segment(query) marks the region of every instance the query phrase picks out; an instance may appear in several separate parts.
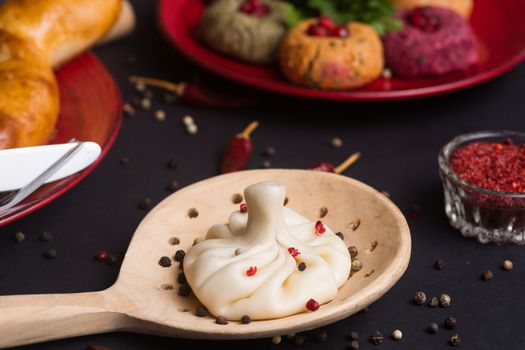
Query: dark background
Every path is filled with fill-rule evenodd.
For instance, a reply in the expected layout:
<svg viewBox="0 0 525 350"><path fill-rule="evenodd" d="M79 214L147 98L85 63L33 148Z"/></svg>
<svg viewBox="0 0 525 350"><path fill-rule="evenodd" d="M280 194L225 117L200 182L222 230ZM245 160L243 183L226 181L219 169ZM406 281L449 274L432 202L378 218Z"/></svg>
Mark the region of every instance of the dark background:
<svg viewBox="0 0 525 350"><path fill-rule="evenodd" d="M275 147L278 153L271 159L272 167L304 168L317 161L339 162L358 149L364 156L346 174L390 193L393 200L407 215L414 205L422 209L416 218L409 218L413 241L412 260L405 275L387 294L369 308L368 312L356 315L327 327L328 339L323 345L307 340L303 349L325 348L344 349L349 342L344 337L353 329L361 334L361 350L374 348L365 339L373 330L381 330L387 336L396 328L402 329L404 336L401 343L386 339L381 349L444 349L453 331L441 329L435 336L425 332L431 321L441 323L446 316L456 316L463 349L523 349L525 342L523 327L525 304L523 296L525 265L524 247L483 245L472 239L466 239L450 227L444 214L441 184L438 176L437 155L441 147L455 135L475 130L502 129L524 130L525 64L493 81L472 89L430 99L393 103L330 103L264 95L263 105L255 109L235 112L192 108L177 104L167 105L157 99L152 110L139 112L131 119L125 119L118 140L100 166L80 184L50 205L23 219L0 229L0 294L57 293L101 290L110 286L117 277L119 266L108 266L93 259L94 254L101 249L115 253L121 260L137 225L145 214L135 206L144 197L151 197L155 204L169 194L165 189L169 181L176 180L183 186L216 175L220 153L227 139L255 118L262 123L254 135L255 153L249 167L260 168L263 160L259 154L268 145ZM136 96L126 78L132 73L179 81L184 79L222 87L227 83L205 74L178 56L159 34L155 17L155 1L135 0L134 4L139 17L138 28L132 36L95 51L115 77L127 102ZM93 343L118 349L163 349L186 348L263 349L274 346L269 339L249 341L199 341L165 338L125 333L114 333L77 338L23 347L19 349L82 349ZM452 306L447 309L411 306L410 301L418 290L426 291L429 296L447 292L452 296ZM186 133L180 119L188 114L195 118L200 130L194 137ZM156 108L166 110L167 120L162 124L153 119ZM480 278L481 273L489 268L495 272L494 280L484 283ZM41 254L49 247L57 249L58 257L47 261ZM511 259L516 267L508 273L500 269L504 259ZM445 259L446 269L438 272L431 267L437 258ZM43 231L50 231L54 237L51 242L43 243L37 239ZM335 135L343 140L344 146L336 150L328 145ZM125 64L128 55L137 57L137 67L131 71ZM178 170L168 170L164 164L172 157L179 162ZM12 237L18 230L27 234L24 242L16 243ZM120 165L118 160L126 155L132 161L126 166ZM294 347L289 341L282 341L281 348Z"/></svg>

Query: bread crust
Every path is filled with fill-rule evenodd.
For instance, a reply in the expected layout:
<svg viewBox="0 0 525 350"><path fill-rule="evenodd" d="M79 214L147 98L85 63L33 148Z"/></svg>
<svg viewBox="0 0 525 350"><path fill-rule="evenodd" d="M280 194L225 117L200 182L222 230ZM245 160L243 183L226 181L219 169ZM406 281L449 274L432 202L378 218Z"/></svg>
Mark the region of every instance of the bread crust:
<svg viewBox="0 0 525 350"><path fill-rule="evenodd" d="M48 142L54 134L60 105L58 85L53 70L89 48L107 32L118 16L121 4L121 0L7 0L0 8L0 149L40 145Z"/></svg>

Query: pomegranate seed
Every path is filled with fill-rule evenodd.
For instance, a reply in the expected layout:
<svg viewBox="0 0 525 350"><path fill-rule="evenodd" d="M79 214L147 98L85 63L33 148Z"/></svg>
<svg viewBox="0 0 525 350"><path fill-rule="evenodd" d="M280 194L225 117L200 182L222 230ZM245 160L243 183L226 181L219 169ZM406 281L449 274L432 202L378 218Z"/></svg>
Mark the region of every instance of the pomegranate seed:
<svg viewBox="0 0 525 350"><path fill-rule="evenodd" d="M240 6L239 10L244 13L249 14L250 14L255 10L256 6L251 2L249 1L244 3Z"/></svg>
<svg viewBox="0 0 525 350"><path fill-rule="evenodd" d="M99 251L96 255L96 257L95 255L96 260L101 261L105 261L107 259L108 255L109 254L105 251Z"/></svg>
<svg viewBox="0 0 525 350"><path fill-rule="evenodd" d="M347 37L348 35L348 30L346 26L338 26L334 28L332 32L333 35L339 37Z"/></svg>
<svg viewBox="0 0 525 350"><path fill-rule="evenodd" d="M265 16L269 13L270 9L267 6L263 5L261 6L257 6L253 12L251 13L255 16L257 16L261 17Z"/></svg>
<svg viewBox="0 0 525 350"><path fill-rule="evenodd" d="M311 311L315 311L319 309L320 305L319 304L316 300L312 299L310 299L306 304L306 308Z"/></svg>
<svg viewBox="0 0 525 350"><path fill-rule="evenodd" d="M311 36L327 36L330 34L330 30L318 24L314 24L310 26L307 31L307 34Z"/></svg>
<svg viewBox="0 0 525 350"><path fill-rule="evenodd" d="M240 205L240 212L242 213L246 213L248 212L248 208L246 204L244 204L244 203Z"/></svg>
<svg viewBox="0 0 525 350"><path fill-rule="evenodd" d="M288 250L289 254L293 257L295 258L297 255L301 254L298 249L297 249L293 247L289 247Z"/></svg>
<svg viewBox="0 0 525 350"><path fill-rule="evenodd" d="M317 235L321 235L326 232L326 229L324 225L321 220L318 220L315 224L315 231Z"/></svg>
<svg viewBox="0 0 525 350"><path fill-rule="evenodd" d="M413 9L409 14L408 20L411 25L423 31L428 32L433 32L440 28L441 22L439 18L433 14L429 8L421 7Z"/></svg>
<svg viewBox="0 0 525 350"><path fill-rule="evenodd" d="M501 151L503 149L503 145L501 144L495 144L494 148L498 151Z"/></svg>
<svg viewBox="0 0 525 350"><path fill-rule="evenodd" d="M317 171L331 172L335 172L335 168L332 164L322 162L324 163L316 163L312 165L307 169Z"/></svg>
<svg viewBox="0 0 525 350"><path fill-rule="evenodd" d="M335 25L332 19L325 15L323 15L319 17L318 24L319 25L327 29L331 30L333 29Z"/></svg>
<svg viewBox="0 0 525 350"><path fill-rule="evenodd" d="M252 276L256 274L257 270L257 267L253 266L251 267L246 271L246 275L248 276Z"/></svg>

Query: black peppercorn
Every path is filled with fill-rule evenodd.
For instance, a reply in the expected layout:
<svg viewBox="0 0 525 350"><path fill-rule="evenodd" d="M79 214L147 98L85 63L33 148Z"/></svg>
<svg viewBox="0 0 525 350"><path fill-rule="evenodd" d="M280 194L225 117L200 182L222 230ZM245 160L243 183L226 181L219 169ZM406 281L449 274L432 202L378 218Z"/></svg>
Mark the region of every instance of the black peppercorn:
<svg viewBox="0 0 525 350"><path fill-rule="evenodd" d="M375 345L378 345L382 343L384 339L384 338L383 334L379 331L374 331L370 337L369 338L370 342Z"/></svg>
<svg viewBox="0 0 525 350"><path fill-rule="evenodd" d="M358 255L358 251L356 247L355 246L351 246L347 248L349 249L348 250L350 254L351 258L352 259L356 258Z"/></svg>
<svg viewBox="0 0 525 350"><path fill-rule="evenodd" d="M420 291L416 293L413 300L414 304L419 305L425 304L427 299L427 298L425 293Z"/></svg>
<svg viewBox="0 0 525 350"><path fill-rule="evenodd" d="M166 188L168 192L174 192L179 189L179 185L177 181L173 180L174 181L170 181Z"/></svg>
<svg viewBox="0 0 525 350"><path fill-rule="evenodd" d="M489 281L493 279L494 276L492 271L491 270L488 270L484 271L482 275L482 279L485 281Z"/></svg>
<svg viewBox="0 0 525 350"><path fill-rule="evenodd" d="M444 327L448 329L454 329L456 326L456 318L452 316L448 316L444 321Z"/></svg>
<svg viewBox="0 0 525 350"><path fill-rule="evenodd" d="M321 330L315 334L314 339L317 342L325 342L327 339L327 332L325 330Z"/></svg>
<svg viewBox="0 0 525 350"><path fill-rule="evenodd" d="M152 202L151 199L146 197L147 198L143 198L138 204L137 207L142 210L146 210L150 207Z"/></svg>
<svg viewBox="0 0 525 350"><path fill-rule="evenodd" d="M265 157L269 157L267 158L274 156L276 153L276 151L274 147L269 146L265 148L262 154Z"/></svg>
<svg viewBox="0 0 525 350"><path fill-rule="evenodd" d="M191 293L191 287L188 285L190 284L184 283L186 284L182 284L179 288L178 293L179 296L186 297L190 295Z"/></svg>
<svg viewBox="0 0 525 350"><path fill-rule="evenodd" d="M41 240L39 241L45 242L50 241L53 237L51 233L46 231L42 233L39 238Z"/></svg>
<svg viewBox="0 0 525 350"><path fill-rule="evenodd" d="M360 346L358 341L354 340L352 341L351 341L350 345L350 349L353 350L358 350Z"/></svg>
<svg viewBox="0 0 525 350"><path fill-rule="evenodd" d="M457 334L455 334L450 338L449 343L452 346L456 346L460 344L461 343L461 339L459 335Z"/></svg>
<svg viewBox="0 0 525 350"><path fill-rule="evenodd" d="M117 262L117 258L116 256L112 254L108 254L106 261L107 264L110 265L115 265Z"/></svg>
<svg viewBox="0 0 525 350"><path fill-rule="evenodd" d="M45 251L44 256L45 258L50 259L54 259L57 255L57 253L55 249L49 248Z"/></svg>
<svg viewBox="0 0 525 350"><path fill-rule="evenodd" d="M177 250L175 256L174 255L174 260L178 262L182 262L184 259L185 255L185 251L183 250Z"/></svg>
<svg viewBox="0 0 525 350"><path fill-rule="evenodd" d="M359 336L358 332L352 331L349 336L349 339L352 340L357 341L359 337Z"/></svg>
<svg viewBox="0 0 525 350"><path fill-rule="evenodd" d="M197 307L196 312L196 316L201 317L206 317L208 315L208 311L207 308L201 305Z"/></svg>
<svg viewBox="0 0 525 350"><path fill-rule="evenodd" d="M437 270L443 270L445 268L445 264L444 260L440 259L436 260L436 261L434 265L434 268Z"/></svg>
<svg viewBox="0 0 525 350"><path fill-rule="evenodd" d="M243 315L240 320L241 324L247 324L251 323L252 320L251 320L250 316L246 315Z"/></svg>
<svg viewBox="0 0 525 350"><path fill-rule="evenodd" d="M434 334L438 332L439 328L438 324L434 322L433 322L429 324L429 328L428 329L429 333Z"/></svg>
<svg viewBox="0 0 525 350"><path fill-rule="evenodd" d="M344 241L344 236L341 232L338 232L334 234L337 235L340 239Z"/></svg>
<svg viewBox="0 0 525 350"><path fill-rule="evenodd" d="M306 264L303 262L301 262L298 266L298 270L300 271L304 271L306 268Z"/></svg>
<svg viewBox="0 0 525 350"><path fill-rule="evenodd" d="M176 169L178 164L174 159L170 159L166 164L167 168L172 170Z"/></svg>
<svg viewBox="0 0 525 350"><path fill-rule="evenodd" d="M170 267L172 263L170 258L166 256L164 256L160 258L158 264L163 267Z"/></svg>
<svg viewBox="0 0 525 350"><path fill-rule="evenodd" d="M306 339L306 337L304 335L300 334L296 334L294 338L293 337L293 341L296 346L300 346L304 344Z"/></svg>
<svg viewBox="0 0 525 350"><path fill-rule="evenodd" d="M187 283L187 281L184 273L182 272L178 274L177 281L180 285L181 284Z"/></svg>
<svg viewBox="0 0 525 350"><path fill-rule="evenodd" d="M227 325L228 323L227 319L223 316L218 316L216 319L216 324L223 325Z"/></svg>
<svg viewBox="0 0 525 350"><path fill-rule="evenodd" d="M429 307L433 307L433 308L438 306L439 304L439 299L437 297L433 297L429 299L428 305Z"/></svg>

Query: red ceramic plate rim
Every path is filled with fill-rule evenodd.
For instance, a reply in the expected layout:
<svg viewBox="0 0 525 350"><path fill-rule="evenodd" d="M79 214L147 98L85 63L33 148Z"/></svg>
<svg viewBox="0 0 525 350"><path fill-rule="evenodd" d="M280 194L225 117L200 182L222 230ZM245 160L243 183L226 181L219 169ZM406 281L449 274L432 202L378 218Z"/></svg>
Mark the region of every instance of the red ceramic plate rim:
<svg viewBox="0 0 525 350"><path fill-rule="evenodd" d="M96 168L104 158L114 143L119 132L122 122L122 109L117 107L117 113L113 129L102 148L100 156L92 165L80 172L67 178L66 178L59 181L67 181L64 185L57 190L53 191L50 195L22 210L0 221L0 227L17 220L25 216L30 214L57 199L80 182ZM121 107L122 101L120 92L116 84L112 78L111 81L111 88L116 97L116 104ZM90 52L84 54L89 56L93 61L103 67L104 66L100 60ZM103 71L109 76L111 75L105 70Z"/></svg>
<svg viewBox="0 0 525 350"><path fill-rule="evenodd" d="M525 59L525 47L511 58L502 64L486 71L467 78L432 86L392 91L378 92L361 92L357 91L349 92L326 91L310 89L288 85L284 85L264 80L255 79L249 76L239 74L201 56L197 51L190 47L183 47L180 43L176 32L169 29L168 25L169 21L169 13L164 10L168 2L174 0L161 0L157 8L160 28L164 35L179 52L200 66L214 73L234 81L269 91L296 96L330 100L349 101L384 101L401 100L432 96L455 91L483 83L505 73L515 67Z"/></svg>

